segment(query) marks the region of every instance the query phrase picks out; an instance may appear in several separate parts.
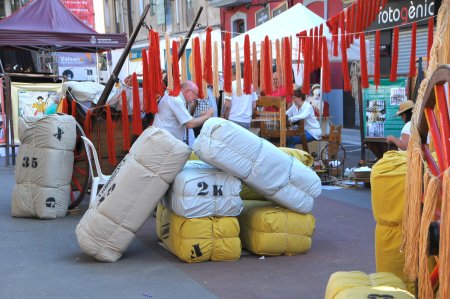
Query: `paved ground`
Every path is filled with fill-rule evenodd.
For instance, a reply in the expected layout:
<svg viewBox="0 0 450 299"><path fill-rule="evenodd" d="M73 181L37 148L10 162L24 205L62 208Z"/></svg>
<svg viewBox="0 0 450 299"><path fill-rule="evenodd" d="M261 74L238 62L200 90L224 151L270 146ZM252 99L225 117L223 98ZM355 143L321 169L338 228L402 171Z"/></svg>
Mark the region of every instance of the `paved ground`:
<svg viewBox="0 0 450 299"><path fill-rule="evenodd" d="M159 245L155 230L155 218L151 217L140 231L122 259L115 263L101 263L83 254L79 249L74 230L82 215L74 215L54 220L21 219L11 217L11 193L14 182L14 168L0 166L0 277L0 298L279 298L323 298L329 276L336 271L358 270L375 273L373 233L375 226L371 210L370 189L364 188L324 191L316 201L313 213L316 218L316 229L311 250L307 254L295 256L262 257L244 253L238 262L207 262L199 264L186 264Z"/></svg>

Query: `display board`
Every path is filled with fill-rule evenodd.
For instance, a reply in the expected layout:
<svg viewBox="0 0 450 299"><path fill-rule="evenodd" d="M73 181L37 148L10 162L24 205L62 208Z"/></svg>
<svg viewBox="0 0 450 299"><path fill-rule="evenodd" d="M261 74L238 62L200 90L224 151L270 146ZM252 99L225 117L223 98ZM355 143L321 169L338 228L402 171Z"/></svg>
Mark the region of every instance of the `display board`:
<svg viewBox="0 0 450 299"><path fill-rule="evenodd" d="M407 77L402 77L393 82L388 79L380 79L380 84L377 88L374 84L373 80L369 80L369 88L363 90L364 134L365 137L375 138L380 137L385 137L389 135L400 137L400 132L404 125L403 121L400 117L395 115L401 102L407 101L407 96L406 92L407 88Z"/></svg>
<svg viewBox="0 0 450 299"><path fill-rule="evenodd" d="M23 115L43 115L48 107L58 99L62 93L62 83L26 83L12 82L11 85L12 118L14 131L14 140L16 144L19 144L18 125L18 119Z"/></svg>

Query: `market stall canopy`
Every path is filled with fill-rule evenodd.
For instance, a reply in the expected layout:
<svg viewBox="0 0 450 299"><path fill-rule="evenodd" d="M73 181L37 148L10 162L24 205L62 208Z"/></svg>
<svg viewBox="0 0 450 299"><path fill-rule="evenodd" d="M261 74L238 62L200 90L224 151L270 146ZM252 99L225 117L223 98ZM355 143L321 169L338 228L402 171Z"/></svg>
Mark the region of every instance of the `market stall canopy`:
<svg viewBox="0 0 450 299"><path fill-rule="evenodd" d="M326 21L322 18L301 4L297 4L266 22L238 36L231 39L232 60L235 61L235 47L236 41L239 45L239 53L242 61L244 53L243 49L244 45L245 35L249 35L251 43L256 42L258 58L260 54L260 45L263 40L267 35L272 42L273 49L271 53L276 53L275 44L276 39L280 39L284 37L292 37L292 59L296 62L298 55L298 40L295 35L305 30L309 31L310 29L323 24L323 35L327 38L330 61L341 61L340 54L340 46L339 49L339 56L335 57L331 55L332 44L331 41L331 35L326 25ZM355 39L353 44L347 50L347 57L349 61L360 59L359 43L359 39ZM367 41L365 49L369 49L369 44Z"/></svg>
<svg viewBox="0 0 450 299"><path fill-rule="evenodd" d="M88 52L93 52L123 48L126 46L127 40L126 34L100 34L86 25L74 15L58 0L33 0L10 16L0 21L0 46L11 46L32 49L46 48L55 51Z"/></svg>

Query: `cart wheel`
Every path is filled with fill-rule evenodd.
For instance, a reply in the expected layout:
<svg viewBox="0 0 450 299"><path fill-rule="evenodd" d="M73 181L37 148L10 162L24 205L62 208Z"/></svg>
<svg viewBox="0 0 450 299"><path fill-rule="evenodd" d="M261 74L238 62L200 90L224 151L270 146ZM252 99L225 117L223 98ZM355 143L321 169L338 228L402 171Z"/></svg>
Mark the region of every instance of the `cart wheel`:
<svg viewBox="0 0 450 299"><path fill-rule="evenodd" d="M419 112L418 133L419 131L422 152L428 167L433 175L442 179L442 175L450 165L450 122L448 110L449 100L450 65L441 65L433 74L429 80ZM429 249L429 255L435 255L432 249L439 247L439 237L435 237L439 235L439 226L430 226ZM435 148L437 159L437 163L433 158L428 147L427 142L429 131ZM438 271L438 265L430 275L430 279L433 286L436 286L439 280ZM435 214L435 220L440 223L440 212L437 210ZM441 201L448 200L441 191ZM438 109L435 109L436 105Z"/></svg>
<svg viewBox="0 0 450 299"><path fill-rule="evenodd" d="M71 198L69 206L69 210L77 208L84 198L87 192L87 188L90 177L89 166L84 145L81 136L85 136L84 132L80 125L77 122L77 137L76 144L74 152L74 161L72 177L71 184L71 192L70 196Z"/></svg>
<svg viewBox="0 0 450 299"><path fill-rule="evenodd" d="M328 142L322 150L321 149L320 158L324 165L328 170L330 174L337 177L343 174L344 169L344 165L346 158L346 152L344 147L340 143L332 142Z"/></svg>

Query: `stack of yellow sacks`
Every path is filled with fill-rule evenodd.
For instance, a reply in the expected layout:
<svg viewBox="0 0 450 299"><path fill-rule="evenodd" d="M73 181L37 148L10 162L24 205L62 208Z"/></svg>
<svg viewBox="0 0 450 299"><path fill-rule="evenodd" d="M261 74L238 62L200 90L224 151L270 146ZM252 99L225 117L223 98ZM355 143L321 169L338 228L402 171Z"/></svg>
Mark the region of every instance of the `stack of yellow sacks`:
<svg viewBox="0 0 450 299"><path fill-rule="evenodd" d="M244 202L244 208L242 212L238 217L241 232L240 236L243 248L254 254L261 255L293 255L307 252L311 248L312 242L312 238L315 228L315 217L311 214L303 214L292 211L268 201L263 196L244 185L240 194ZM292 156L310 168L314 161L311 155L301 150L286 148L279 148L284 152Z"/></svg>
<svg viewBox="0 0 450 299"><path fill-rule="evenodd" d="M414 281L408 281L403 272L405 260L404 253L400 252L400 248L402 240L402 224L404 205L406 173L406 152L396 151L389 151L373 166L371 174L372 198L372 209L374 217L376 221L375 238L375 250L376 268L377 272L390 272L401 278L406 284L409 291L414 293Z"/></svg>
<svg viewBox="0 0 450 299"><path fill-rule="evenodd" d="M391 273L383 272L368 274L358 271L352 271L350 272L336 272L332 274L327 285L325 299L351 299L370 298L411 299L416 298L406 290L406 286L400 278Z"/></svg>
<svg viewBox="0 0 450 299"><path fill-rule="evenodd" d="M219 216L196 218L185 218L177 215L166 208L160 203L157 208L156 223L157 235L166 247L170 251L183 261L190 263L209 261L230 261L239 260L241 253L241 242L239 238L239 224L236 217L217 217Z"/></svg>

